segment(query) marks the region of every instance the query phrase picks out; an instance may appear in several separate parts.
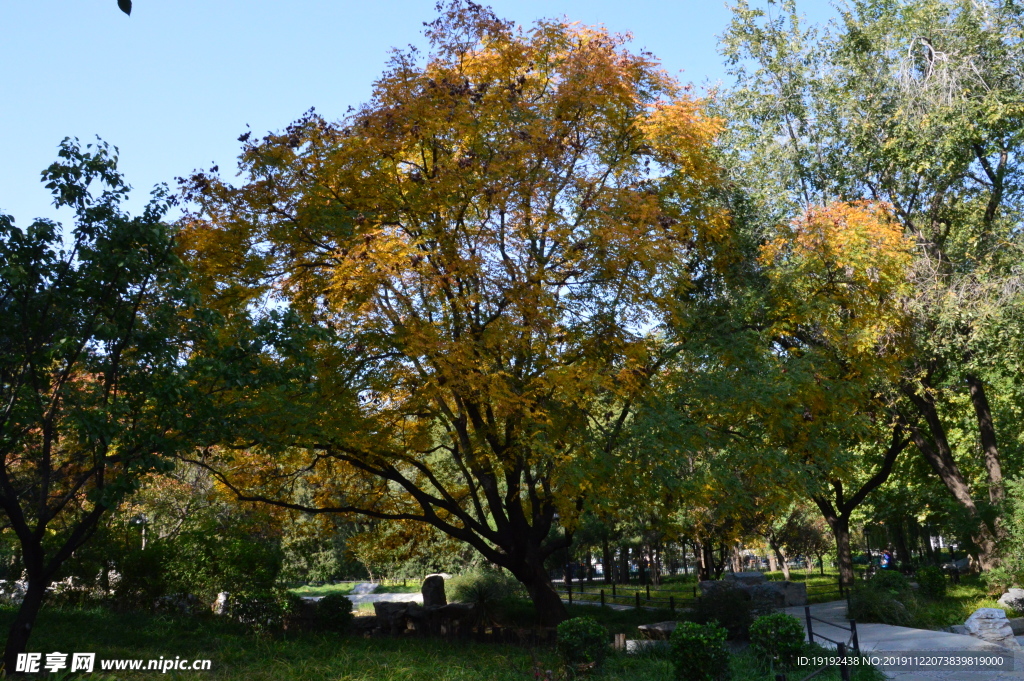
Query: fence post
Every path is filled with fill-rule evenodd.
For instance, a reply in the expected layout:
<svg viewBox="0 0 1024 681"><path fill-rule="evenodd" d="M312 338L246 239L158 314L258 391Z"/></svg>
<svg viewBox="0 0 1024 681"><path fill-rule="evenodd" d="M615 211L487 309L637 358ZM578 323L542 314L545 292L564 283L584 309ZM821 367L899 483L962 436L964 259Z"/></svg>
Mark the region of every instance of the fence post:
<svg viewBox="0 0 1024 681"><path fill-rule="evenodd" d="M670 595L669 600L670 607L670 611L674 614L675 610L675 602L674 595Z"/></svg>
<svg viewBox="0 0 1024 681"><path fill-rule="evenodd" d="M566 582L566 586L568 598L568 601L571 606L572 603L572 587L571 582L567 581Z"/></svg>
<svg viewBox="0 0 1024 681"><path fill-rule="evenodd" d="M635 606L638 610L641 606L640 601L640 593L638 589L635 594Z"/></svg>
<svg viewBox="0 0 1024 681"><path fill-rule="evenodd" d="M843 661L840 665L840 676L842 681L850 681L850 665L844 663L847 654L846 645L842 643L837 644L838 651L838 655Z"/></svg>
<svg viewBox="0 0 1024 681"><path fill-rule="evenodd" d="M857 631L856 620L850 620L850 623L852 635L852 642L855 654L858 657L860 657L860 652L858 635Z"/></svg>
<svg viewBox="0 0 1024 681"><path fill-rule="evenodd" d="M616 595L616 584L613 582L611 586L612 586L612 597L614 598Z"/></svg>
<svg viewBox="0 0 1024 681"><path fill-rule="evenodd" d="M605 593L604 589L600 589L600 602L602 607L605 606Z"/></svg>
<svg viewBox="0 0 1024 681"><path fill-rule="evenodd" d="M814 642L813 636L812 622L809 605L804 607L807 628L808 640L809 644Z"/></svg>

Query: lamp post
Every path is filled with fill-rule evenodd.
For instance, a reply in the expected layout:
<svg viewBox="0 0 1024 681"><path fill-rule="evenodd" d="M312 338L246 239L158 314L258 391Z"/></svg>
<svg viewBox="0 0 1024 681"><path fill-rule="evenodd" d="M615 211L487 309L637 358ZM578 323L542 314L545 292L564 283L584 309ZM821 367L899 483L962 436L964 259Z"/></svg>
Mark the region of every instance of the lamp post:
<svg viewBox="0 0 1024 681"><path fill-rule="evenodd" d="M137 525L141 527L141 550L145 550L146 544L146 526L148 522L148 519L145 513L139 513L128 522L133 525Z"/></svg>

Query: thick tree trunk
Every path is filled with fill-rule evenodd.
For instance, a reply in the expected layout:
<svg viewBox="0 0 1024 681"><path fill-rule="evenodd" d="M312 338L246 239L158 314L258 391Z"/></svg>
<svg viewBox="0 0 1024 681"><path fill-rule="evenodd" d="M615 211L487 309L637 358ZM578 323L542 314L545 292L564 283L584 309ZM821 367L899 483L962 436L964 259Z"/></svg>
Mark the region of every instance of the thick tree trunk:
<svg viewBox="0 0 1024 681"><path fill-rule="evenodd" d="M774 550L770 549L767 556L769 565L769 571L773 572L777 572L779 570L779 566L778 559Z"/></svg>
<svg viewBox="0 0 1024 681"><path fill-rule="evenodd" d="M4 654L4 664L9 676L14 673L18 654L24 652L43 600L48 583L46 579L29 577L25 595L14 621L10 627Z"/></svg>
<svg viewBox="0 0 1024 681"><path fill-rule="evenodd" d="M625 546L623 546L620 551L621 555L620 568L620 582L627 585L630 581L629 548Z"/></svg>
<svg viewBox="0 0 1024 681"><path fill-rule="evenodd" d="M855 575L853 566L849 526L849 516L839 516L831 520L826 517L833 532L836 541L837 555L837 561L839 568L841 584L845 587L850 587L854 584Z"/></svg>
<svg viewBox="0 0 1024 681"><path fill-rule="evenodd" d="M956 501L977 523L978 529L972 539L978 550L978 561L982 570L988 570L998 566L997 545L993 532L1000 526L999 518L993 519L991 525L984 520L972 496L968 483L954 460L944 427L939 416L930 392L926 390L922 396L909 387L905 387L904 392L911 400L928 425L931 438L926 438L917 427L911 430L915 444L940 478ZM995 473L991 468L989 473L990 477ZM1001 470L999 478L1001 488ZM990 478L990 495L992 487Z"/></svg>
<svg viewBox="0 0 1024 681"><path fill-rule="evenodd" d="M973 405L975 410L988 478L990 502L994 504L999 503L1005 496L1001 465L994 425L989 405L982 382L976 377L968 374L967 380Z"/></svg>
<svg viewBox="0 0 1024 681"><path fill-rule="evenodd" d="M526 588L534 607L538 622L543 626L554 626L568 618L568 612L565 605L560 596L555 590L550 578L541 561L537 564L529 564L522 566L517 570L512 570L513 574Z"/></svg>
<svg viewBox="0 0 1024 681"><path fill-rule="evenodd" d="M781 567L785 580L790 580L790 570L784 550L778 542L772 537L768 537L769 545L776 559L778 565L775 567Z"/></svg>

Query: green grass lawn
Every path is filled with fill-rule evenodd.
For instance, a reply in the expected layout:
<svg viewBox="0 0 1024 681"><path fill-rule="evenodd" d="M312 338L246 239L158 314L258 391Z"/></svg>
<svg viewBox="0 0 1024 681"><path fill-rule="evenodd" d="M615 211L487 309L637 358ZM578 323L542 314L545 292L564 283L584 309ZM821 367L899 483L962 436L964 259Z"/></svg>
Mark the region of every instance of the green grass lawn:
<svg viewBox="0 0 1024 681"><path fill-rule="evenodd" d="M183 680L256 681L527 681L535 679L534 670L558 670L554 650L471 643L448 643L437 640L403 639L364 639L331 634L286 634L275 637L251 635L240 627L211 616L188 618L131 613L114 613L101 609L44 609L28 647L36 652L96 652L98 660L123 658L148 659L168 658L211 659L210 672L98 672L81 678L96 681L163 678ZM602 673L591 678L603 681L673 681L672 664L662 655L612 655ZM771 681L772 677L747 653L733 655L734 681ZM8 627L15 611L7 607L0 610L0 627ZM611 624L632 625L626 614L607 614ZM879 677L863 672L857 681L875 681ZM830 680L839 679L838 674L815 677ZM801 679L807 673L799 672L791 676Z"/></svg>

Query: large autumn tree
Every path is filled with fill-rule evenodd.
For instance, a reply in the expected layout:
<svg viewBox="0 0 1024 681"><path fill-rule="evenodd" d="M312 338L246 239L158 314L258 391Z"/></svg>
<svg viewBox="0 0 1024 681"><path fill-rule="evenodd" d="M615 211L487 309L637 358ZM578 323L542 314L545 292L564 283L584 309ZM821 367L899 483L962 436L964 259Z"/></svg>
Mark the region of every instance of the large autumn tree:
<svg viewBox="0 0 1024 681"><path fill-rule="evenodd" d="M720 126L648 54L627 52L625 37L560 21L542 21L525 30L472 3L454 2L428 25L429 56L397 51L367 102L337 124L309 114L281 133L246 141L239 166L244 181L235 187L211 173L194 175L186 184L200 209L191 224L190 249L219 305L240 310L264 304L286 306L326 333L305 349L318 359L315 380L297 388L291 405L306 404L307 419L292 419L235 444L240 454L204 459L244 498L289 504L315 512L352 512L378 518L426 522L473 547L526 585L543 622L557 621L566 613L543 565L547 556L571 543L574 520L589 495L600 494L634 403L671 349L658 340L657 326L680 311L673 304L692 273L712 268L727 222L708 199L717 177L708 148ZM317 489L313 502L294 504L296 484Z"/></svg>

